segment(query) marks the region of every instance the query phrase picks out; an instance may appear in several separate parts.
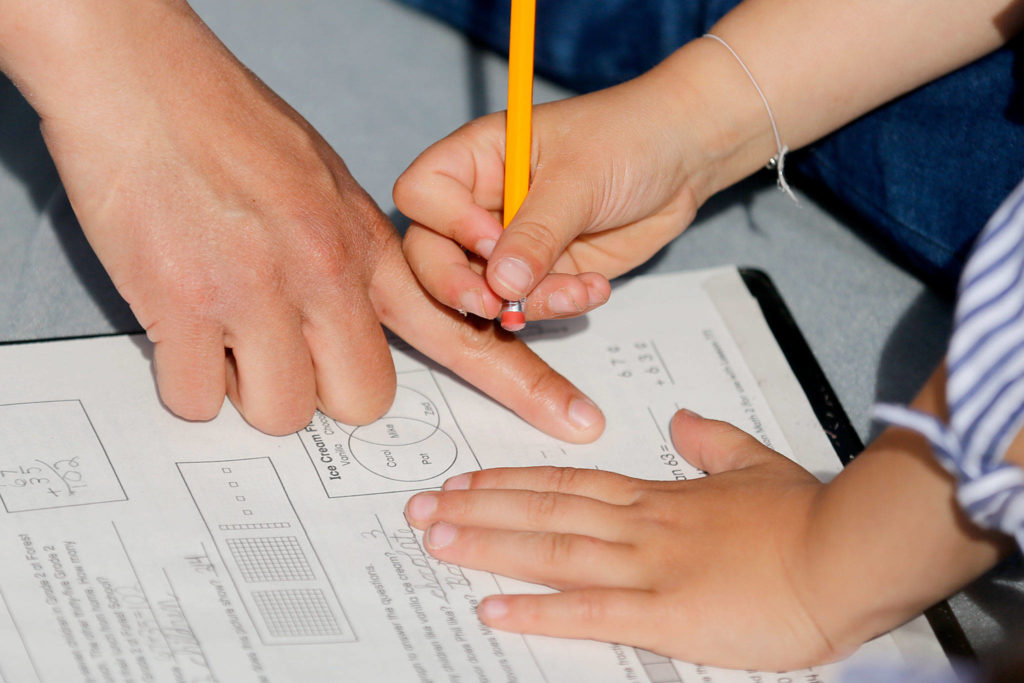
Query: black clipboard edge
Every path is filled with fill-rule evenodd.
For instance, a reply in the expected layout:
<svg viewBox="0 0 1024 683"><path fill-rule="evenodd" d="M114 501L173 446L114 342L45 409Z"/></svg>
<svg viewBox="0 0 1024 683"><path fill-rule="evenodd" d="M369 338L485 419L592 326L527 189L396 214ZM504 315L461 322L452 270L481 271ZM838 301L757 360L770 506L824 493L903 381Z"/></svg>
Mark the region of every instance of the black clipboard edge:
<svg viewBox="0 0 1024 683"><path fill-rule="evenodd" d="M758 303L769 327L811 405L816 416L843 465L849 464L863 449L863 444L780 294L767 274L759 269L740 267L739 273L748 290ZM977 656L948 603L943 600L925 611L925 615L945 653L952 658L976 660Z"/></svg>

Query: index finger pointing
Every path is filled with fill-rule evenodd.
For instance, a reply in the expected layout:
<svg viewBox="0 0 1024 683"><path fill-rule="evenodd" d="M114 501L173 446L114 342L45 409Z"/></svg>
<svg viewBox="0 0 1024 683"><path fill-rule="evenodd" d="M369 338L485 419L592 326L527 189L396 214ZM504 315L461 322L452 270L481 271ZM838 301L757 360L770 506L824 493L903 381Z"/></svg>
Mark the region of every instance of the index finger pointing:
<svg viewBox="0 0 1024 683"><path fill-rule="evenodd" d="M604 418L599 409L584 394L532 352L521 340L498 330L490 321L477 326L433 300L420 286L396 249L382 258L371 284L371 297L381 322L419 350L465 379L515 412L531 424L557 438L574 443L587 443L597 438L604 429Z"/></svg>

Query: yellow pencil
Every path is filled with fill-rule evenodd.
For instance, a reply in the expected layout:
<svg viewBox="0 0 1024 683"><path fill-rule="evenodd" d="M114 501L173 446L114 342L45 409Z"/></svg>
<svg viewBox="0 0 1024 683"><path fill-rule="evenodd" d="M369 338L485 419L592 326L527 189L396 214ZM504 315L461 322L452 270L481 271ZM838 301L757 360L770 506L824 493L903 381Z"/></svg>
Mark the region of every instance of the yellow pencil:
<svg viewBox="0 0 1024 683"><path fill-rule="evenodd" d="M503 226L507 227L520 208L529 188L531 159L531 128L536 0L512 0L511 4L505 161ZM525 327L524 301L506 301L502 309L501 326L514 332Z"/></svg>

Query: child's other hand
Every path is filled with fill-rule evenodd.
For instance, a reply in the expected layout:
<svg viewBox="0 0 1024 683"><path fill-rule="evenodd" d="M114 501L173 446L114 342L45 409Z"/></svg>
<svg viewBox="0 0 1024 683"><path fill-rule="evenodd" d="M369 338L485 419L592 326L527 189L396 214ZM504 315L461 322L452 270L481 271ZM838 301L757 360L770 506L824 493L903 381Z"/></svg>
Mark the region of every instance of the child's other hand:
<svg viewBox="0 0 1024 683"><path fill-rule="evenodd" d="M491 596L480 603L479 616L487 625L510 631L616 642L640 647L684 660L731 667L783 670L832 660L846 653L816 622L821 605L811 604L807 568L813 556L805 535L822 485L804 469L730 425L680 411L671 422L674 445L689 462L710 474L704 479L679 482L645 481L601 471L544 467L488 470L453 477L440 493L420 493L407 504L406 515L413 526L426 530L425 545L440 560L550 586L561 591L553 594Z"/></svg>
<svg viewBox="0 0 1024 683"><path fill-rule="evenodd" d="M608 90L536 107L533 126L532 188L508 230L502 231L505 123L503 112L473 121L426 150L397 181L393 194L397 207L414 221L405 238L404 250L414 272L430 293L446 306L491 319L498 314L503 300L527 297L526 313L528 320L579 315L605 302L610 294L609 279L640 265L689 225L702 198L695 188L689 165L696 163L696 135L681 125L680 99L666 97L667 87L656 72Z"/></svg>

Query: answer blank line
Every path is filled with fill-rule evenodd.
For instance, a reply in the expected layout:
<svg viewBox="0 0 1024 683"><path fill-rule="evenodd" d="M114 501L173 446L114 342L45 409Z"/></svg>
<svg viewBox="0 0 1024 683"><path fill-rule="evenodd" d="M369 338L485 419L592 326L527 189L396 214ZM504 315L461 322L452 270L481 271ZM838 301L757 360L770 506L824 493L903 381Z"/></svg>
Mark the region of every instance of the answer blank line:
<svg viewBox="0 0 1024 683"><path fill-rule="evenodd" d="M392 543L388 533L385 528L380 518L379 514L373 514L378 524L378 526L390 550L394 550L394 547Z"/></svg>
<svg viewBox="0 0 1024 683"><path fill-rule="evenodd" d="M652 408L648 405L647 410L663 442L667 443L668 442L662 429L654 413Z"/></svg>
<svg viewBox="0 0 1024 683"><path fill-rule="evenodd" d="M671 374L666 363L665 363L661 354L660 353L654 340L651 340L650 343L662 366L671 384L673 385L675 384L674 379Z"/></svg>

